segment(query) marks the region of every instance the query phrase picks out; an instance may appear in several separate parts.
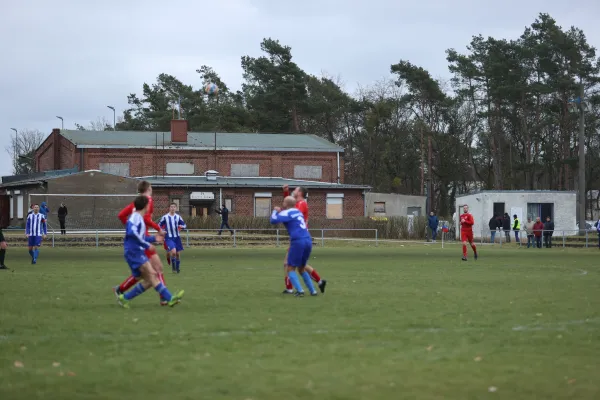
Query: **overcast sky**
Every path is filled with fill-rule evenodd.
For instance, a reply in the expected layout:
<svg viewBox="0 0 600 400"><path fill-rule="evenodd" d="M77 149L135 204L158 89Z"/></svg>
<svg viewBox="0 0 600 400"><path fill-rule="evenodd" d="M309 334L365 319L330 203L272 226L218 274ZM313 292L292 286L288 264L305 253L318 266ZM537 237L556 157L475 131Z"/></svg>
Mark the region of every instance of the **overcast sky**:
<svg viewBox="0 0 600 400"><path fill-rule="evenodd" d="M600 0L565 1L561 0L426 0L410 1L388 0L303 0L299 2L276 0L172 0L111 0L95 1L73 0L46 0L12 1L2 1L0 17L0 176L11 174L10 156L4 151L13 132L9 128L40 130L49 133L61 123L55 116L64 116L65 130L104 116L112 121L112 112L105 106L113 104L120 112L127 107L127 94L140 93L143 82L152 83L161 72L172 74L187 84L201 85L195 70L202 65L212 66L232 89L238 89L242 83L240 56L260 54L259 42L265 37L272 37L291 47L296 62L308 73L340 75L347 90L353 92L359 84L365 86L389 76L390 64L406 59L429 70L434 77L449 77L444 51L450 47L463 51L475 34L514 39L542 12L550 13L564 28L574 25L584 30L591 44L600 48Z"/></svg>

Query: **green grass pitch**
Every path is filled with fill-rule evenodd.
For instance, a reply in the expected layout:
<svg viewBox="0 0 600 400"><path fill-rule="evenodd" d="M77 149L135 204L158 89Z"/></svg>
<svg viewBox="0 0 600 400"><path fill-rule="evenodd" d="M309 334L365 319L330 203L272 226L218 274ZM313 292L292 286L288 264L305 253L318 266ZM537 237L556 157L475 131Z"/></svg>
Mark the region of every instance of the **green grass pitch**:
<svg viewBox="0 0 600 400"><path fill-rule="evenodd" d="M0 272L0 399L254 399L566 399L600 399L600 273L597 249L549 249L481 248L479 261L461 262L459 246L354 247L347 244L342 247L315 248L311 262L329 282L325 296L298 298L280 295L283 288L282 260L285 248L189 249L183 253L182 275L166 274L168 288L187 290L183 302L173 309L158 306L158 296L153 290L134 300L130 310L118 308L110 289L129 273L119 249L42 248L37 266L30 265L26 248L9 248L7 264L13 270Z"/></svg>

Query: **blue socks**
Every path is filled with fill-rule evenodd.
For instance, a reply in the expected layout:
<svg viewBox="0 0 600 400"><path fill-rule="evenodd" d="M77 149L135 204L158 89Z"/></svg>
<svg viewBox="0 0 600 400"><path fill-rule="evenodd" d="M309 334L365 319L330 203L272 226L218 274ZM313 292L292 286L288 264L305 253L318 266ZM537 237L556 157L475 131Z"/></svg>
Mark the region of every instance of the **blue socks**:
<svg viewBox="0 0 600 400"><path fill-rule="evenodd" d="M141 283L138 283L136 286L126 293L125 292L124 297L126 300L130 300L134 298L143 293L144 293L145 289Z"/></svg>
<svg viewBox="0 0 600 400"><path fill-rule="evenodd" d="M172 257L171 259L171 263L172 269L178 272L179 272L180 268L180 260L175 257Z"/></svg>
<svg viewBox="0 0 600 400"><path fill-rule="evenodd" d="M305 292L304 291L300 283L300 281L296 271L289 271L288 274L289 279L292 284L292 285L297 292L301 293Z"/></svg>
<svg viewBox="0 0 600 400"><path fill-rule="evenodd" d="M159 283L155 288L156 291L160 294L161 298L167 301L171 301L172 297L171 293L169 291L166 287L166 286L161 283Z"/></svg>
<svg viewBox="0 0 600 400"><path fill-rule="evenodd" d="M31 255L32 261L36 261L38 257L39 253L39 249L35 249L37 250L28 250L30 257Z"/></svg>
<svg viewBox="0 0 600 400"><path fill-rule="evenodd" d="M301 274L307 288L308 288L311 294L317 293L314 287L310 276L308 272L306 271L305 271Z"/></svg>
<svg viewBox="0 0 600 400"><path fill-rule="evenodd" d="M176 259L176 268L179 273L180 267L180 261L181 263L180 259Z"/></svg>

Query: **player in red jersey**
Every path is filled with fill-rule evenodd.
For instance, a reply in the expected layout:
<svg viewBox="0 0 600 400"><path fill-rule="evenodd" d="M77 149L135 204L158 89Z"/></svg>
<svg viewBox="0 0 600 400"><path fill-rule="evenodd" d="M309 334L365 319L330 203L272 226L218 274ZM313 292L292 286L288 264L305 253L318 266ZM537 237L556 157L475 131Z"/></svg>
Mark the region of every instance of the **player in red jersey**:
<svg viewBox="0 0 600 400"><path fill-rule="evenodd" d="M290 194L296 200L296 204L295 208L299 210L303 214L306 225L308 226L308 219L309 215L308 210L308 205L306 201L307 190L303 187L298 187ZM328 281L321 279L317 271L309 265L306 265L305 269L311 277L318 285L321 293L324 293ZM289 247L284 260L285 286L286 288L283 292L283 294L289 294L293 293L293 286L287 274L287 264L289 249ZM283 185L283 194L284 198L290 196L289 185Z"/></svg>
<svg viewBox="0 0 600 400"><path fill-rule="evenodd" d="M461 235L463 256L462 259L463 261L467 261L467 242L469 243L474 253L475 261L478 257L477 249L475 244L473 240L473 232L472 228L475 222L473 216L469 213L469 209L468 205L463 205L463 213L460 217Z"/></svg>
<svg viewBox="0 0 600 400"><path fill-rule="evenodd" d="M138 193L149 198L148 208L147 212L144 216L144 221L146 225L146 236L150 235L149 234L148 230L150 226L162 234L164 233L158 224L152 220L153 207L152 192L152 188L149 182L143 181L138 184ZM161 282L165 284L163 272L163 267L159 257L155 249L151 250L146 250L145 253L149 260L151 265L157 274ZM115 295L118 297L119 295L124 293L136 284L139 279L131 275L118 286L114 288ZM135 210L134 202L124 208L118 215L119 220L125 225L129 217ZM161 305L165 305L169 303L162 298L160 300Z"/></svg>

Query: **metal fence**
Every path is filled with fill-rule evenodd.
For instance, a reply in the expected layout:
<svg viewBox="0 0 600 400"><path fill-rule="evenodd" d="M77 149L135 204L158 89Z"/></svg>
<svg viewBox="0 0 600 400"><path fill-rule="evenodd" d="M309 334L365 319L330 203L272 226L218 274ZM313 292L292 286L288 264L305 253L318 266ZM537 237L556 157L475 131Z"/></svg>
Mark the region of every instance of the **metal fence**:
<svg viewBox="0 0 600 400"><path fill-rule="evenodd" d="M576 229L572 230L567 230L561 229L559 230L544 230L538 231L540 240L536 240L535 231L533 235L528 235L526 230L514 231L510 231L496 230L498 231L485 230L481 231L480 235L476 235L475 241L482 245L486 244L489 245L507 246L514 245L521 247L569 247L576 247L587 248L600 246L600 234L595 230L586 230L582 232ZM518 231L518 239L516 234Z"/></svg>

